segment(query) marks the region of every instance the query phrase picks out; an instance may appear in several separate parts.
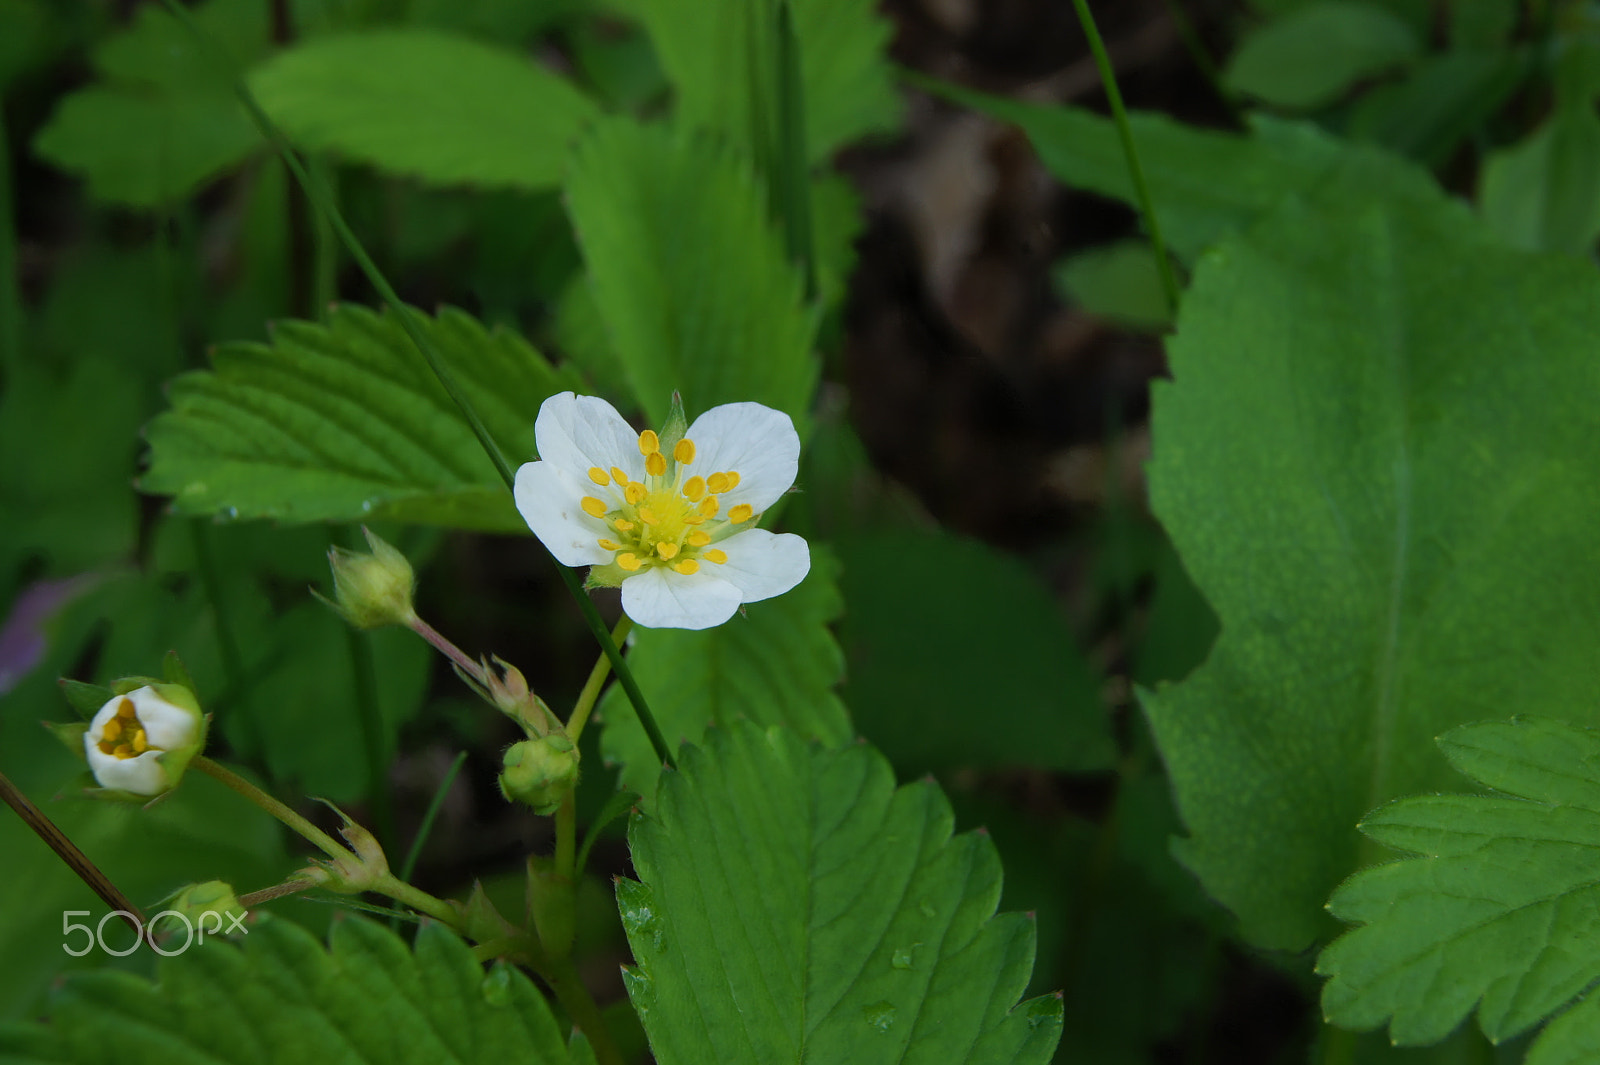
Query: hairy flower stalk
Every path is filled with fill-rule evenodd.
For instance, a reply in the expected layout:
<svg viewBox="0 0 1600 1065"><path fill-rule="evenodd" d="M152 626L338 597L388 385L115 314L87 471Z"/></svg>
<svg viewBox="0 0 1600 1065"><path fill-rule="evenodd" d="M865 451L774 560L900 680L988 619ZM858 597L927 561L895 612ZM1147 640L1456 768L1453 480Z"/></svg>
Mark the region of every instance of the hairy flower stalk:
<svg viewBox="0 0 1600 1065"><path fill-rule="evenodd" d="M796 586L809 570L809 549L802 537L754 528L762 513L791 488L798 470L799 440L789 416L756 403L730 403L708 410L685 428L637 432L603 399L566 392L551 397L543 404L534 428L540 459L523 465L516 474L515 499L524 521L564 566L591 566L590 585L621 586L624 611L642 627L702 629L725 623L742 604L776 596Z"/></svg>

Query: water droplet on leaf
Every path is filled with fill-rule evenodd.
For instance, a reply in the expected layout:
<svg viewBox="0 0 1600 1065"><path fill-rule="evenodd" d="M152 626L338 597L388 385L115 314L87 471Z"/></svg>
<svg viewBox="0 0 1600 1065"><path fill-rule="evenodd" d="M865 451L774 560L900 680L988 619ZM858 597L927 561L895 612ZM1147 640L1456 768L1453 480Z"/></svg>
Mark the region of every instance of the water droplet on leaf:
<svg viewBox="0 0 1600 1065"><path fill-rule="evenodd" d="M887 1032L893 1025L897 1016L897 1008L892 1004L886 1001L881 1001L868 1006L863 1009L863 1018L867 1024L881 1032Z"/></svg>

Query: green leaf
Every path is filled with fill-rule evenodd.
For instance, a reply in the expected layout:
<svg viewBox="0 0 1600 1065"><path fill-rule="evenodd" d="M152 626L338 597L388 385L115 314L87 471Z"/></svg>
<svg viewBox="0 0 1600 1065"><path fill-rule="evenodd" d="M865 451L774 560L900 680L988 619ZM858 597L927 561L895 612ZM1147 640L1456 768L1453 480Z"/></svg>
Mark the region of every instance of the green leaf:
<svg viewBox="0 0 1600 1065"><path fill-rule="evenodd" d="M418 933L414 952L392 933L370 921L356 917L335 923L327 950L296 924L268 917L253 926L239 948L213 938L160 963L157 983L110 970L71 979L51 1002L51 1023L0 1027L0 1052L42 1061L100 1065L114 1048L117 1060L131 1063L309 1061L398 1065L429 1063L562 1065L574 1059L547 1004L525 975L504 965L485 975L469 950L439 925L426 923Z"/></svg>
<svg viewBox="0 0 1600 1065"><path fill-rule="evenodd" d="M87 177L91 196L104 201L148 208L166 206L189 195L196 187L240 162L254 150L260 139L233 98L219 93L143 94L102 86L91 86L66 97L33 142L39 156L61 169Z"/></svg>
<svg viewBox="0 0 1600 1065"><path fill-rule="evenodd" d="M1130 240L1084 251L1061 262L1052 273L1058 289L1091 313L1133 328L1159 332L1171 324L1171 315L1162 286L1156 258L1147 242Z"/></svg>
<svg viewBox="0 0 1600 1065"><path fill-rule="evenodd" d="M577 146L565 181L568 206L593 287L594 300L635 393L654 425L665 421L672 392L680 390L686 410L696 413L725 402L754 401L788 412L805 438L806 418L820 367L811 352L817 319L802 303L801 281L769 219L764 194L748 161L709 140L619 118L603 121Z"/></svg>
<svg viewBox="0 0 1600 1065"><path fill-rule="evenodd" d="M1050 995L1018 1004L1032 966L1035 930L1023 914L995 915L1002 874L992 841L980 832L953 837L949 803L931 780L896 789L888 764L867 745L830 749L806 743L788 730L742 722L708 733L705 749L685 747L678 771L663 780L656 817L635 816L628 831L638 881L618 881L618 902L638 966L624 976L660 1065L714 1061L769 1065L807 1061L868 1065L875 1062L1020 1063L1048 1061L1060 1035L1062 1001Z"/></svg>
<svg viewBox="0 0 1600 1065"><path fill-rule="evenodd" d="M271 345L235 343L214 351L212 370L183 375L170 388L171 408L150 425L151 467L139 484L147 492L172 494L177 512L298 522L389 519L492 531L524 531L509 495L464 420L394 317L347 304L334 310L326 325L292 321L278 324ZM555 371L516 333L485 328L464 313L446 307L437 318L417 317L504 453L513 463L533 456L533 421L545 397L580 385L571 371Z"/></svg>
<svg viewBox="0 0 1600 1065"><path fill-rule="evenodd" d="M263 106L300 146L315 151L329 151L432 183L543 189L557 185L570 140L597 111L593 103L565 80L512 51L439 32L423 30L392 30L314 39L280 55L252 73L249 81Z"/></svg>
<svg viewBox="0 0 1600 1065"><path fill-rule="evenodd" d="M1220 641L1188 680L1143 698L1190 833L1179 854L1258 944L1298 950L1329 929L1320 902L1362 861L1355 821L1383 800L1440 786L1449 778L1430 741L1447 728L1515 706L1533 713L1591 715L1600 662L1572 619L1593 616L1600 601L1600 572L1591 567L1593 530L1600 521L1599 470L1591 444L1600 427L1592 397L1600 388L1592 338L1600 332L1600 280L1586 264L1498 247L1466 211L1387 157L1351 155L1365 178L1330 181L1317 200L1292 203L1202 260L1169 351L1174 381L1155 385L1151 490L1154 509L1221 623ZM1348 192L1389 185L1387 202Z"/></svg>
<svg viewBox="0 0 1600 1065"><path fill-rule="evenodd" d="M676 117L681 125L711 130L766 157L776 138L775 10L774 0L737 0L711 5L698 0L623 0L621 5L645 24L676 95ZM900 109L885 55L891 29L869 0L791 0L799 46L808 156L814 164L825 161L844 145L868 133L893 129Z"/></svg>
<svg viewBox="0 0 1600 1065"><path fill-rule="evenodd" d="M846 613L840 632L849 660L846 694L861 733L879 746L903 772L1022 764L1070 771L1110 767L1115 754L1097 681L1056 603L1029 567L980 543L943 532L907 531L848 537L840 543Z"/></svg>
<svg viewBox="0 0 1600 1065"><path fill-rule="evenodd" d="M1359 826L1372 839L1412 857L1365 870L1342 885L1328 904L1335 916L1359 925L1322 952L1317 970L1330 978L1323 992L1323 1009L1332 1023L1365 1030L1388 1022L1392 1039L1403 1046L1438 1042L1475 1008L1482 1031L1496 1043L1519 1034L1582 998L1550 1026L1528 1052L1529 1065L1588 1062L1600 1046L1600 1018L1591 989L1600 977L1600 934L1590 916L1600 896L1600 733L1553 720L1518 718L1510 722L1468 725L1445 734L1438 743L1454 767L1500 795L1432 795L1400 799L1374 811Z"/></svg>
<svg viewBox="0 0 1600 1065"><path fill-rule="evenodd" d="M1481 173L1480 208L1487 223L1511 245L1531 249L1543 249L1583 256L1589 255L1600 232L1600 122L1589 100L1583 100L1561 107L1519 144L1489 154Z"/></svg>
<svg viewBox="0 0 1600 1065"><path fill-rule="evenodd" d="M1403 81L1378 87L1363 96L1352 109L1345 132L1351 139L1371 141L1435 167L1443 166L1468 138L1478 135L1535 67L1530 50L1524 48L1460 51L1426 57Z"/></svg>
<svg viewBox="0 0 1600 1065"><path fill-rule="evenodd" d="M1313 109L1335 101L1359 81L1405 63L1420 52L1420 41L1405 22L1381 7L1352 0L1325 0L1304 6L1267 24L1245 38L1229 62L1224 78L1230 89L1282 108Z"/></svg>
<svg viewBox="0 0 1600 1065"><path fill-rule="evenodd" d="M752 603L724 625L709 630L635 630L628 661L669 744L699 741L709 725L726 725L743 718L765 725L783 725L831 747L847 743L855 736L847 710L835 692L844 672L843 656L828 627L843 609L837 583L838 563L828 552L813 544L811 573L794 589L776 598ZM623 763L620 785L634 789L648 802L655 796L660 764L624 693L614 684L602 701L602 749L608 759Z"/></svg>
<svg viewBox="0 0 1600 1065"><path fill-rule="evenodd" d="M1130 115L1131 127L1161 226L1174 254L1190 262L1207 246L1258 218L1298 190L1315 187L1339 161L1346 147L1311 125L1256 117L1249 136L1202 130L1150 112ZM915 76L907 80L958 103L1022 127L1051 174L1064 184L1110 196L1137 206L1126 160L1113 122L1083 108L1041 106L979 93Z"/></svg>

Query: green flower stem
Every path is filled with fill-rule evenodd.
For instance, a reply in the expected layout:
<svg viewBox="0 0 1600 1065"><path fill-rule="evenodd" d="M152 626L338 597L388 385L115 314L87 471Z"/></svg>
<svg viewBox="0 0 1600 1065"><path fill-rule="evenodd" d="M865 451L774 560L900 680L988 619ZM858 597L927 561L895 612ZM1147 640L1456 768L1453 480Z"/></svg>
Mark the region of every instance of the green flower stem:
<svg viewBox="0 0 1600 1065"><path fill-rule="evenodd" d="M606 1026L598 1006L579 976L575 965L570 957L559 959L552 959L542 975L575 1024L587 1036L599 1065L625 1065L625 1060Z"/></svg>
<svg viewBox="0 0 1600 1065"><path fill-rule="evenodd" d="M490 678L486 676L482 665L469 657L448 639L419 617L413 614L408 627L429 643L469 677L484 688L488 687Z"/></svg>
<svg viewBox="0 0 1600 1065"><path fill-rule="evenodd" d="M240 906L247 910L253 909L260 904L308 890L315 886L312 881L291 879L282 883L237 897Z"/></svg>
<svg viewBox="0 0 1600 1065"><path fill-rule="evenodd" d="M566 724L565 731L573 743L577 744L609 673L611 664L608 657L602 656L595 664L577 700ZM617 646L621 647L634 625L631 619L624 614L610 635Z"/></svg>
<svg viewBox="0 0 1600 1065"><path fill-rule="evenodd" d="M343 219L325 185L308 172L237 73L238 67L222 46L208 38L179 0L162 0L167 10L205 45L215 48L227 62L236 94L262 134L276 150L384 302L394 310L398 320L468 424L509 490L514 487L514 473L469 401L415 319L414 311L404 304ZM557 569L589 627L614 668L659 757L668 765L674 764L668 747L650 712L642 692L607 631L603 620L572 569L557 563Z"/></svg>
<svg viewBox="0 0 1600 1065"><path fill-rule="evenodd" d="M461 921L459 913L446 902L416 888L386 872L370 889L385 895L452 928L459 930Z"/></svg>
<svg viewBox="0 0 1600 1065"><path fill-rule="evenodd" d="M1129 166L1131 178L1157 263L1169 311L1175 315L1179 304L1180 294L1153 206L1145 176L1137 153L1127 115L1110 59L1098 30L1087 0L1073 0L1074 7L1095 58Z"/></svg>
<svg viewBox="0 0 1600 1065"><path fill-rule="evenodd" d="M556 872L574 882L576 877L575 863L576 841L575 791L568 793L555 814L556 843L554 861Z"/></svg>
<svg viewBox="0 0 1600 1065"><path fill-rule="evenodd" d="M189 766L206 773L258 806L296 832L335 860L348 860L353 852L323 832L308 820L242 777L203 755L195 755Z"/></svg>
<svg viewBox="0 0 1600 1065"><path fill-rule="evenodd" d="M355 685L357 707L369 780L367 796L371 809L376 835L381 845L387 848L395 845L396 833L393 806L387 784L387 765L383 750L384 725L377 687L377 672L373 651L366 634L350 626L344 626Z"/></svg>

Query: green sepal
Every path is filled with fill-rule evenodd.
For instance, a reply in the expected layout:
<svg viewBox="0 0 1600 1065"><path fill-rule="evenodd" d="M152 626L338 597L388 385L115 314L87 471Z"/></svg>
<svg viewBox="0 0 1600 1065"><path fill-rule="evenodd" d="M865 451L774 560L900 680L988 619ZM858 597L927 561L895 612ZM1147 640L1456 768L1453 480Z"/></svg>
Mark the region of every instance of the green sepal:
<svg viewBox="0 0 1600 1065"><path fill-rule="evenodd" d="M592 566L589 571L584 586L586 590L620 587L624 580L633 575L614 562L603 565Z"/></svg>
<svg viewBox="0 0 1600 1065"><path fill-rule="evenodd" d="M67 702L81 717L88 721L108 702L118 694L109 688L62 677L58 683Z"/></svg>
<svg viewBox="0 0 1600 1065"><path fill-rule="evenodd" d="M668 415L658 435L661 451L670 464L674 461L673 452L676 445L686 434L688 424L679 392L674 391L671 398Z"/></svg>
<svg viewBox="0 0 1600 1065"><path fill-rule="evenodd" d="M89 728L88 723L78 722L65 723L44 721L40 723L56 737L64 746L81 760L86 761L83 738Z"/></svg>
<svg viewBox="0 0 1600 1065"><path fill-rule="evenodd" d="M193 692L198 691L192 677L175 650L169 650L162 663L163 677L166 683L172 685L179 685Z"/></svg>
<svg viewBox="0 0 1600 1065"><path fill-rule="evenodd" d="M112 682L111 687L112 695L126 695L145 686L156 687L164 686L165 682L157 678L139 675L120 678Z"/></svg>

